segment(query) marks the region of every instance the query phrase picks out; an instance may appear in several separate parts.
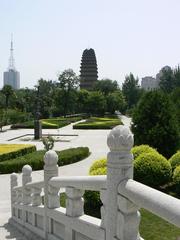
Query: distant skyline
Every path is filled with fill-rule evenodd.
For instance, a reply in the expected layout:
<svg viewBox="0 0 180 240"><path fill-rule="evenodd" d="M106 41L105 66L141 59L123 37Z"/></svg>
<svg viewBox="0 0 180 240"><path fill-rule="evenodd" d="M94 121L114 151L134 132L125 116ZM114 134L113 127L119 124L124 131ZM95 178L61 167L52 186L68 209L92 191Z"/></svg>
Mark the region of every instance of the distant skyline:
<svg viewBox="0 0 180 240"><path fill-rule="evenodd" d="M89 1L83 0L51 0L29 0L25 1L21 0L0 0L0 86L1 89L3 85L3 72L7 70L10 53L10 49L11 33L13 33L14 51L15 64L16 68L21 74L21 87L27 87L31 88L37 83L38 79L43 78L47 80L57 80L57 74L68 68L71 68L79 75L81 57L84 49L92 47L95 51L97 59L99 79L108 78L115 80L121 85L125 78L125 75L131 72L140 79L145 76L155 76L162 67L166 65L174 67L180 64L180 30L179 26L180 20L180 0L153 0L149 1L143 0L110 0L93 0Z"/></svg>

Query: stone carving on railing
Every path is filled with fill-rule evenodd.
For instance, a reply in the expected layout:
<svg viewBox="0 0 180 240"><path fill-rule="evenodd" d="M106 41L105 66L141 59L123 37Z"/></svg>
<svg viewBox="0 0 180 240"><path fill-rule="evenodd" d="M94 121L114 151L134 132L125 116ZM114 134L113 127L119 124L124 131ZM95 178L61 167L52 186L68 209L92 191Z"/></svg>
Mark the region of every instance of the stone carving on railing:
<svg viewBox="0 0 180 240"><path fill-rule="evenodd" d="M37 206L41 205L42 201L42 199L41 195L42 189L39 187L33 187L32 190L32 206Z"/></svg>
<svg viewBox="0 0 180 240"><path fill-rule="evenodd" d="M76 189L71 187L67 187L66 190L67 199L66 200L66 214L67 216L76 217L82 216L84 213L84 199L82 197L84 193L84 191L79 189Z"/></svg>
<svg viewBox="0 0 180 240"><path fill-rule="evenodd" d="M115 235L117 239L132 239L137 240L139 239L138 228L136 228L136 231L131 231L131 234L124 228L128 226L124 224L129 221L137 227L137 222L139 225L139 213L137 213L137 208L133 210L133 217L132 214L132 209L127 208L129 202L126 202L127 199L121 197L117 198L118 190L118 186L121 181L127 178L133 178L133 167L132 163L133 159L133 155L131 153L131 149L133 146L133 136L128 127L121 126L117 126L112 130L108 136L107 141L108 147L110 148L110 152L108 153L107 162L107 197L106 218L105 220L106 224L106 238L109 240L114 240ZM130 214L127 219L127 213ZM120 211L116 211L119 207ZM121 203L120 198L122 201Z"/></svg>
<svg viewBox="0 0 180 240"><path fill-rule="evenodd" d="M31 176L32 170L31 166L27 165L25 165L22 169L22 177L23 193L23 204L26 205L31 204L31 188L27 187L26 184L31 182L32 181L32 177Z"/></svg>
<svg viewBox="0 0 180 240"><path fill-rule="evenodd" d="M18 178L16 173L12 173L11 176L11 205L15 203L17 200L17 193L15 189L14 191L14 186L15 188L18 184L17 179Z"/></svg>

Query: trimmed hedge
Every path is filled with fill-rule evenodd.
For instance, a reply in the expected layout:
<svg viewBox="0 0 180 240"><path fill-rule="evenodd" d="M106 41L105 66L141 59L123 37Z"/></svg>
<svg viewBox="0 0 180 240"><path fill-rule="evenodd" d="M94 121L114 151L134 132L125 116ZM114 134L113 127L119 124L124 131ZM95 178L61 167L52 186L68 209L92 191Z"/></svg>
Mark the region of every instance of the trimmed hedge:
<svg viewBox="0 0 180 240"><path fill-rule="evenodd" d="M175 186L177 193L179 193L180 195L180 166L177 166L174 171L173 174L173 182Z"/></svg>
<svg viewBox="0 0 180 240"><path fill-rule="evenodd" d="M4 173L21 172L22 168L25 164L29 164L32 168L34 170L39 170L43 169L44 164L43 159L45 152L44 150L40 150L42 151L38 151L24 155L24 156L9 160L0 163L0 173ZM88 147L80 147L76 148L72 148L60 151L57 151L58 157L59 157L58 164L60 166L61 166L74 163L79 161L89 156L90 152Z"/></svg>
<svg viewBox="0 0 180 240"><path fill-rule="evenodd" d="M73 129L111 129L116 126L122 124L121 120L116 118L102 118L92 117L88 119L84 122L83 122L73 125Z"/></svg>
<svg viewBox="0 0 180 240"><path fill-rule="evenodd" d="M0 144L0 162L19 157L29 153L35 152L36 150L36 146L31 144Z"/></svg>
<svg viewBox="0 0 180 240"><path fill-rule="evenodd" d="M178 166L180 166L180 151L179 151L173 155L169 160L170 163L173 171L174 171L174 169Z"/></svg>
<svg viewBox="0 0 180 240"><path fill-rule="evenodd" d="M138 159L136 158L139 157L140 154L145 153L149 153L151 152L158 153L156 150L148 145L141 145L137 146L134 146L131 150L132 155L133 153L134 159Z"/></svg>
<svg viewBox="0 0 180 240"><path fill-rule="evenodd" d="M165 157L158 153L150 152L146 153L140 154L134 162L134 179L146 185L153 187L158 187L167 183L168 183L171 178L172 173L172 169L170 164L169 161L167 161Z"/></svg>
<svg viewBox="0 0 180 240"><path fill-rule="evenodd" d="M63 127L74 122L78 121L82 119L82 117L68 117L62 118L64 117L60 117L58 118L42 119L41 120L42 128L45 129L54 129ZM19 123L15 124L11 126L12 129L23 128L34 128L34 121L27 121L29 122Z"/></svg>

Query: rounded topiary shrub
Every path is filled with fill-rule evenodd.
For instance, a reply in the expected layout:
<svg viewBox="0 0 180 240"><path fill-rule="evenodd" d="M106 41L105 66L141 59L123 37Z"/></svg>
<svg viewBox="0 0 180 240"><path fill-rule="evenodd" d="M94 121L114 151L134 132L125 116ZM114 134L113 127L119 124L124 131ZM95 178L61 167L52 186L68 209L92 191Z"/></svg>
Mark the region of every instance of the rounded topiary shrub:
<svg viewBox="0 0 180 240"><path fill-rule="evenodd" d="M137 158L134 162L134 179L146 185L153 187L158 187L165 184L170 180L172 172L171 166L169 162L170 161L167 161L165 157L164 157L160 154L152 152L148 153L144 153L140 155Z"/></svg>
<svg viewBox="0 0 180 240"><path fill-rule="evenodd" d="M173 176L173 182L175 185L177 193L179 193L180 195L180 166L177 166L174 171Z"/></svg>
<svg viewBox="0 0 180 240"><path fill-rule="evenodd" d="M138 145L140 146L136 146L131 149L131 153L133 154L135 160L137 157L139 157L140 154L145 153L156 152L157 154L157 151L153 148L148 145Z"/></svg>
<svg viewBox="0 0 180 240"><path fill-rule="evenodd" d="M99 214L100 214L99 210L102 204L101 200L100 199L100 193L96 191L85 191L84 198L85 202L85 206L86 212L87 212L91 215L96 217L100 217ZM104 158L95 161L90 168L89 173L91 175L106 175L107 171L107 162L106 158ZM95 211L93 212L89 210L91 209L95 209Z"/></svg>
<svg viewBox="0 0 180 240"><path fill-rule="evenodd" d="M90 175L106 175L106 173L107 159L105 158L101 158L103 159L96 160L91 166L89 172Z"/></svg>
<svg viewBox="0 0 180 240"><path fill-rule="evenodd" d="M173 171L174 171L174 169L178 166L180 166L180 151L179 151L173 155L169 160Z"/></svg>

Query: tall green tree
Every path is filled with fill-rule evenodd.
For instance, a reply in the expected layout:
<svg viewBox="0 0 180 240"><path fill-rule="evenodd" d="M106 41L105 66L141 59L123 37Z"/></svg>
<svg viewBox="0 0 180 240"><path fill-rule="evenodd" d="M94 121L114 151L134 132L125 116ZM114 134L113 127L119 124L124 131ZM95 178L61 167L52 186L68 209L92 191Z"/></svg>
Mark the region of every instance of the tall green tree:
<svg viewBox="0 0 180 240"><path fill-rule="evenodd" d="M174 70L173 69L174 81L174 88L180 88L180 67L178 64L177 68L176 66Z"/></svg>
<svg viewBox="0 0 180 240"><path fill-rule="evenodd" d="M179 133L178 128L177 121L172 103L168 95L163 92L157 91L151 91L145 93L140 100L133 114L132 121L133 122L132 129L135 139L135 144L139 145L142 144L147 144L155 148L162 154L167 157L169 157L177 151L179 144Z"/></svg>
<svg viewBox="0 0 180 240"><path fill-rule="evenodd" d="M87 112L93 114L99 115L103 115L105 113L106 109L106 100L104 96L101 92L93 91L94 92L90 92L87 100Z"/></svg>
<svg viewBox="0 0 180 240"><path fill-rule="evenodd" d="M118 90L119 88L117 81L114 81L110 79L103 79L98 81L97 81L94 87L95 92L96 91L99 91L103 93L105 95L106 95L113 92Z"/></svg>
<svg viewBox="0 0 180 240"><path fill-rule="evenodd" d="M76 75L74 71L71 69L66 69L68 70L64 70L59 76L58 79L59 83L57 84L58 86L61 90L61 103L63 107L63 115L65 115L69 113L73 113L75 108L75 99L77 95L76 96L76 91L79 85L79 79Z"/></svg>
<svg viewBox="0 0 180 240"><path fill-rule="evenodd" d="M78 91L77 94L77 106L76 108L78 113L86 113L87 111L87 103L90 92L84 89L82 89Z"/></svg>
<svg viewBox="0 0 180 240"><path fill-rule="evenodd" d="M124 113L126 105L125 99L121 91L120 90L112 93L109 93L106 98L107 102L107 111L111 113L112 114L114 114L116 110L121 112Z"/></svg>
<svg viewBox="0 0 180 240"><path fill-rule="evenodd" d="M140 86L138 84L139 79L134 77L135 76L131 73L125 77L125 80L123 84L122 85L122 92L125 97L125 101L126 99L128 109L129 109L136 105L140 97L141 89L140 91Z"/></svg>
<svg viewBox="0 0 180 240"><path fill-rule="evenodd" d="M14 92L13 88L9 85L5 85L2 89L1 91L2 93L5 97L5 104L6 110L8 108L9 104L10 97L12 97L14 93Z"/></svg>
<svg viewBox="0 0 180 240"><path fill-rule="evenodd" d="M52 115L52 107L54 104L54 95L56 84L56 83L51 80L47 80L40 78L42 79L38 80L39 92L40 105L41 113L41 117L46 118L47 118Z"/></svg>
<svg viewBox="0 0 180 240"><path fill-rule="evenodd" d="M173 71L170 67L167 66L163 68L162 69L159 74L160 75L159 78L160 80L159 85L160 89L166 93L170 93L173 90L174 86L175 80L174 76Z"/></svg>
<svg viewBox="0 0 180 240"><path fill-rule="evenodd" d="M171 99L173 103L175 108L175 113L178 121L179 131L180 129L180 87L176 87L172 92L170 96Z"/></svg>

